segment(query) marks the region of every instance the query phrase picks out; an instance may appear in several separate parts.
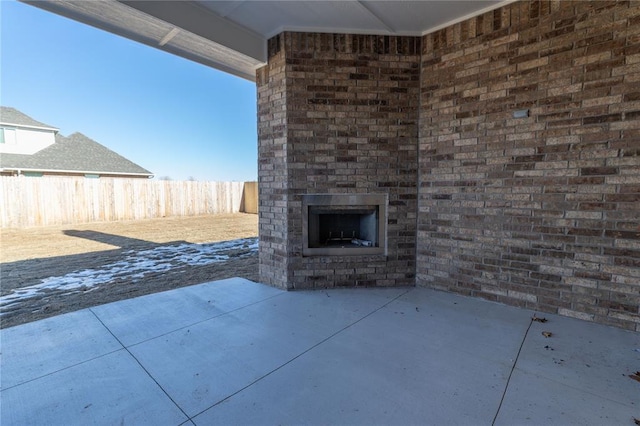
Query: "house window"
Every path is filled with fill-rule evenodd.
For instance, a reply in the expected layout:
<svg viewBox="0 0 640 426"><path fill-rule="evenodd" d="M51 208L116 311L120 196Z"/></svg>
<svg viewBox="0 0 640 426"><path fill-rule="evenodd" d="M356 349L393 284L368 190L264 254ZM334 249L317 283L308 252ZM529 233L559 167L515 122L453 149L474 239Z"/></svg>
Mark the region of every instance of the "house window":
<svg viewBox="0 0 640 426"><path fill-rule="evenodd" d="M85 174L84 177L87 178L96 179L100 177L100 175L98 174Z"/></svg>
<svg viewBox="0 0 640 426"><path fill-rule="evenodd" d="M25 172L22 174L26 177L42 177L43 175L43 173L41 172Z"/></svg>

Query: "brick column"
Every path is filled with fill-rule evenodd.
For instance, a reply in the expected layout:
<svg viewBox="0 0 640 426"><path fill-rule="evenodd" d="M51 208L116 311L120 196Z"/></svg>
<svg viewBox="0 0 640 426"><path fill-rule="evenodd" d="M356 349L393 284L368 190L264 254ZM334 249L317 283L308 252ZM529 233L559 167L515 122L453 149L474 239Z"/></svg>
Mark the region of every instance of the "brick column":
<svg viewBox="0 0 640 426"><path fill-rule="evenodd" d="M288 288L319 288L341 286L379 286L414 285L417 196L417 126L419 102L419 38L330 34L284 33L269 41L269 64L258 72L260 183L260 263L261 279L270 284ZM390 202L387 239L388 256L302 257L302 195L312 193L388 193Z"/></svg>

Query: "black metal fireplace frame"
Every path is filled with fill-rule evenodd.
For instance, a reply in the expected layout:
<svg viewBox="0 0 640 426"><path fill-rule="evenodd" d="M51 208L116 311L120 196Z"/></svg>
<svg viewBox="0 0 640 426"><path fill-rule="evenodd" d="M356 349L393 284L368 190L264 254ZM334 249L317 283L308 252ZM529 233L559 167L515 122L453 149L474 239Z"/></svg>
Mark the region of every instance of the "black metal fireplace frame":
<svg viewBox="0 0 640 426"><path fill-rule="evenodd" d="M303 194L302 199L302 213L303 256L343 256L366 255L387 255L387 247L388 194ZM309 227L310 223L310 211L312 207L324 207L338 211L344 209L345 214L355 211L361 206L368 208L373 206L377 211L378 218L376 246L356 246L349 244L334 246L311 247Z"/></svg>

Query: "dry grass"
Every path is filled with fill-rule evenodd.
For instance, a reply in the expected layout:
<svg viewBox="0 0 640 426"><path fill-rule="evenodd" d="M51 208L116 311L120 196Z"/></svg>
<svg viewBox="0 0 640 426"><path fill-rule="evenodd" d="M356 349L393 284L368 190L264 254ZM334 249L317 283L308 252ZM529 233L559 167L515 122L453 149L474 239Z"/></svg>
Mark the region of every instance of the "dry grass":
<svg viewBox="0 0 640 426"><path fill-rule="evenodd" d="M258 216L254 214L224 214L216 215L151 219L136 221L108 222L100 222L77 225L52 226L22 229L0 229L0 263L79 254L122 248L129 238L134 245L135 240L160 244L178 241L183 241L191 243L205 243L253 237L257 236ZM71 235L75 231L89 231L98 236L101 241Z"/></svg>

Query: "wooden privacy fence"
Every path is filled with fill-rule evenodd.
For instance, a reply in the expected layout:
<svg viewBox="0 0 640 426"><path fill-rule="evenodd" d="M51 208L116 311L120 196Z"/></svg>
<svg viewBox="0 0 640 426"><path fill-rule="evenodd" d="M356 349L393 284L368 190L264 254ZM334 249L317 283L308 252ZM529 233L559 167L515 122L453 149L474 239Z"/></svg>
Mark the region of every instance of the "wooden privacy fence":
<svg viewBox="0 0 640 426"><path fill-rule="evenodd" d="M4 228L12 228L81 223L99 221L110 221L131 220L177 216L246 212L257 213L256 182L208 182L186 181L160 181L141 179L102 178L94 179L63 177L32 178L26 177L0 177L0 226ZM247 195L256 199L243 199Z"/></svg>

